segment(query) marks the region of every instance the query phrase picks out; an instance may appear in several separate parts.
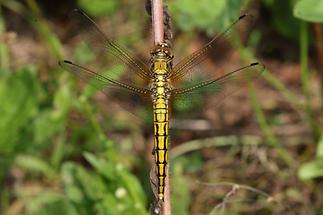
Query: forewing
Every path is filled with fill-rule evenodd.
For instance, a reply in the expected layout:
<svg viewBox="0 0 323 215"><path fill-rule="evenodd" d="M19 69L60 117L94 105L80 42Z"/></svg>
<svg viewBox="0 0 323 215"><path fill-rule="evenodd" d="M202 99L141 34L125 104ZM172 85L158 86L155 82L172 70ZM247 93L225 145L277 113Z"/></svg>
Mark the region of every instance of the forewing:
<svg viewBox="0 0 323 215"><path fill-rule="evenodd" d="M134 86L122 82L114 79L108 76L97 73L91 70L79 65L75 64L74 63L70 61L65 60L59 62L59 65L63 68L68 71L72 74L87 82L89 81L91 85L92 85L102 91L106 88L111 87L117 87L122 88L125 90L131 91L135 93L145 95L149 95L149 90L145 88L142 88Z"/></svg>
<svg viewBox="0 0 323 215"><path fill-rule="evenodd" d="M81 10L75 9L72 13L70 17L72 25L69 36L77 39L81 44L85 46L93 53L94 57L87 60L87 62L81 62L85 60L81 57L75 56L72 60L78 64L89 63L92 65L95 64L96 67L112 67L119 64L122 64L126 66L125 72L129 72L128 77L135 79L139 77L144 81L149 80L150 76L149 69L147 65L140 59L134 56L127 50L120 45L119 45L110 37L101 30L98 24L91 18ZM78 54L82 56L82 52Z"/></svg>
<svg viewBox="0 0 323 215"><path fill-rule="evenodd" d="M150 107L149 103L150 101L149 92L146 87L149 80L149 70L145 63L137 57L133 57L127 50L116 44L114 40L102 31L98 25L90 17L80 10L74 10L69 18L69 24L66 37L71 45L75 44L74 53L66 53L67 60L60 61L60 65L66 70L86 83L85 87L81 94L87 97L91 96L99 90L103 92L106 98L102 104L107 104L125 111L137 116L138 109L142 110ZM110 29L105 27L106 30Z"/></svg>
<svg viewBox="0 0 323 215"><path fill-rule="evenodd" d="M237 35L236 32L232 32L235 30L245 28L250 24L252 20L252 15L245 14L241 16L230 25L229 25L227 29L213 37L209 42L200 49L196 51L190 55L179 61L174 67L170 75L170 79L175 83L184 79L188 74L195 75L191 73L195 73L201 69L196 69L196 66L200 65L207 57L213 57L212 61L215 63L222 60L221 58L225 57L229 58L226 53L232 51L232 48L230 47L232 40L234 40ZM232 54L232 52L228 54Z"/></svg>

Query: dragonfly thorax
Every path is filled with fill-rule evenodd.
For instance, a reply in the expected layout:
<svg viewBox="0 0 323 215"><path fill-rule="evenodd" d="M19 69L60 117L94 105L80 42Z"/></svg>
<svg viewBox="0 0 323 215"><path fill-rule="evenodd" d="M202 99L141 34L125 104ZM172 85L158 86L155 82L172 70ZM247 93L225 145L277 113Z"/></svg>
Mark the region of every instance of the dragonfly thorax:
<svg viewBox="0 0 323 215"><path fill-rule="evenodd" d="M158 98L162 98L168 100L170 96L171 89L171 85L170 85L166 75L164 74L155 74L152 80L151 79L150 89L152 93L151 95L153 100L155 100Z"/></svg>
<svg viewBox="0 0 323 215"><path fill-rule="evenodd" d="M172 61L174 57L172 52L168 44L166 43L158 43L151 52L151 69L153 72L154 73L168 73L171 71L172 67Z"/></svg>
<svg viewBox="0 0 323 215"><path fill-rule="evenodd" d="M168 44L166 43L160 43L155 46L155 47L151 52L151 68L150 66L152 77L150 87L150 89L152 93L152 98L154 101L158 98L162 98L168 100L170 96L171 88L168 78L172 68L172 64L173 56L172 52Z"/></svg>

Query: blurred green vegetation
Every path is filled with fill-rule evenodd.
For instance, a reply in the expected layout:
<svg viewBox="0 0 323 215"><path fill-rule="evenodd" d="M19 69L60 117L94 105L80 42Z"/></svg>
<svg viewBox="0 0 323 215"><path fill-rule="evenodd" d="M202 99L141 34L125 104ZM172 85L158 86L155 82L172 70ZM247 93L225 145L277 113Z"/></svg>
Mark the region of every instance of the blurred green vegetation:
<svg viewBox="0 0 323 215"><path fill-rule="evenodd" d="M122 214L127 215L148 214L151 195L149 180L150 167L144 156L145 151L135 144L144 140L143 130L126 121L119 122L112 116L106 113L100 114L103 108L94 102L93 98L97 91L87 86L78 91L77 81L58 66L57 62L64 57L60 31L55 31L53 25L63 24L47 17L46 3L33 0L21 1L8 0L0 2L0 178L0 214L8 215L19 214L47 215L54 214L68 215L79 214ZM172 158L171 174L174 215L187 214L200 207L194 205L198 195L194 195L190 192L196 188L196 176L209 169L214 176L219 176L221 163L212 164L203 168L204 155L211 160L209 151L203 153L203 149L219 149L222 154L218 160L225 162L226 170L230 170L229 162L234 162L238 155L243 154L244 147L266 146L275 156L277 162L269 162L263 153L260 160L280 174L279 168L286 172L276 177L277 181L287 179L293 175L297 181L284 193L278 193L278 202L297 204L297 210L304 214L323 214L322 207L323 196L317 193L322 186L321 181L323 174L323 153L322 110L313 104L311 81L318 76L311 65L316 63L309 50L313 49L312 45L321 42L311 34L310 22L322 22L323 6L320 1L308 0L293 1L263 0L253 7L264 21L251 33L246 48L238 39L234 45L239 51L242 61L249 62L259 50L262 43L268 43L265 53L275 46L276 40L269 41L266 32L271 31L278 37L296 44L299 55L298 65L301 71L298 89L296 91L280 79L280 74L272 71L270 65L262 76L269 87L279 93L293 110L301 116L301 126L308 128L306 136L294 136L287 140L280 137L275 131L281 115L267 112L262 108L254 86L250 82L249 91L253 110L260 128L261 139L256 138L238 139L227 136L197 141L184 143L173 150L177 154ZM213 0L201 1L176 0L168 2L176 33L181 40L175 38L174 42L184 46L196 31L210 35L222 30L242 11L246 10L257 1L250 0L238 1ZM92 16L103 19L107 17L112 20L127 16L138 33L146 28L135 20L145 12L138 13L138 8L144 8L141 1L127 1L79 0L72 6L81 8ZM26 36L19 32L33 32L35 41L45 48L46 57L41 58L44 62L18 64L10 51L13 45L6 38L10 31L16 31L15 43ZM73 55L84 63L91 62L94 58L87 45L81 43L73 50ZM253 196L254 202L263 202L257 214L279 214L280 206L265 204L260 198ZM233 210L243 206L242 201L235 207L226 207L226 214L239 214ZM11 17L23 20L29 24L15 27ZM210 205L206 209L214 215L215 207L213 200L209 202L198 202ZM282 210L286 214L296 214L286 206ZM73 122L73 115L81 115L83 120ZM298 198L304 193L310 193L311 199ZM191 104L189 110L196 110L200 104ZM274 59L282 65L289 60L285 59ZM271 187L260 187L271 193ZM144 144L152 144L147 139ZM302 102L299 97L306 98ZM190 152L187 156L179 156ZM252 177L252 173L244 178ZM247 183L247 179L240 182Z"/></svg>

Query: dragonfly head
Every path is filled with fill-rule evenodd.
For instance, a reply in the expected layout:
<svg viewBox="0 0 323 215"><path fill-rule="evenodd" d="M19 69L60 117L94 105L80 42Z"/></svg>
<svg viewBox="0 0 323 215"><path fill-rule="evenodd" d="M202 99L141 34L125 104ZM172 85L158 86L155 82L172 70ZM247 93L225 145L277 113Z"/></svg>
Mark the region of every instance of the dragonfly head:
<svg viewBox="0 0 323 215"><path fill-rule="evenodd" d="M151 52L152 57L156 59L156 58L161 59L168 61L172 61L172 60L174 56L172 51L170 47L167 43L158 43Z"/></svg>

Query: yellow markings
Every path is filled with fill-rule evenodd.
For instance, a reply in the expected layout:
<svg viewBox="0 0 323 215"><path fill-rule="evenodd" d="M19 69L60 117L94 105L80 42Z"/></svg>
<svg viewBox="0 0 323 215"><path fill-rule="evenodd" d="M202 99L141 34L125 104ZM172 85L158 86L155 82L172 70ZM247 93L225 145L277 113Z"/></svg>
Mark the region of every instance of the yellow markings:
<svg viewBox="0 0 323 215"><path fill-rule="evenodd" d="M157 78L158 82L163 82L164 83L163 79L164 81L164 77L162 75L158 75Z"/></svg>
<svg viewBox="0 0 323 215"><path fill-rule="evenodd" d="M166 150L157 150L157 159L158 157L157 161L160 163L164 163L166 160L165 161ZM162 170L160 168L159 172L161 176L162 175L164 174L163 168ZM159 167L161 167L160 165Z"/></svg>
<svg viewBox="0 0 323 215"><path fill-rule="evenodd" d="M155 153L155 158L157 162L158 167L160 168L159 164L160 165L162 165L167 164L167 160L166 159L167 155L167 151L165 150L157 150ZM159 175L163 175L163 171L164 172L163 170L161 174L161 171L159 171Z"/></svg>
<svg viewBox="0 0 323 215"><path fill-rule="evenodd" d="M155 61L154 64L153 68L153 72L157 74L166 74L168 70L167 69L167 62L165 61L159 60L161 61Z"/></svg>
<svg viewBox="0 0 323 215"><path fill-rule="evenodd" d="M165 88L163 87L157 87L157 94L162 95L165 93Z"/></svg>
<svg viewBox="0 0 323 215"><path fill-rule="evenodd" d="M168 158L168 149L169 139L168 135L169 129L168 116L168 102L166 98L166 91L168 83L166 81L164 76L157 74L154 84L154 88L156 91L155 98L153 106L154 110L154 152L156 167L155 171L158 179L158 198L164 201L164 190L166 173L166 169ZM157 62L154 68L160 68L153 71L156 73L165 73L163 66L165 65L164 62Z"/></svg>
<svg viewBox="0 0 323 215"><path fill-rule="evenodd" d="M160 176L158 177L160 181L161 181L160 186L163 186L164 185L164 181L165 177L164 176Z"/></svg>
<svg viewBox="0 0 323 215"><path fill-rule="evenodd" d="M168 112L166 108L162 108L156 109L156 108L155 106L155 111L154 112L159 114L159 113L163 114L167 114L167 112Z"/></svg>
<svg viewBox="0 0 323 215"><path fill-rule="evenodd" d="M168 156L168 151L166 150L157 150L155 156L155 158L158 163L158 165L167 164Z"/></svg>
<svg viewBox="0 0 323 215"><path fill-rule="evenodd" d="M154 125L154 135L160 135L158 136L168 135L168 122L164 122L158 123L160 122L155 122Z"/></svg>
<svg viewBox="0 0 323 215"><path fill-rule="evenodd" d="M153 98L154 120L154 153L156 165L155 170L157 176L158 182L158 198L163 201L164 200L165 180L167 173L168 149L169 139L168 135L169 131L168 115L168 100L170 96L169 92L172 88L169 82L168 78L170 73L171 63L173 56L168 49L168 44L160 44L152 53L152 78L151 80L150 89L153 93L152 98ZM164 53L163 50L167 50L167 52Z"/></svg>
<svg viewBox="0 0 323 215"><path fill-rule="evenodd" d="M156 114L156 120L154 121L161 122L165 122L166 120L166 115L164 114Z"/></svg>
<svg viewBox="0 0 323 215"><path fill-rule="evenodd" d="M165 99L161 98L157 98L154 105L156 107L154 108L161 109L166 109L167 107L167 105ZM165 113L168 111L166 110L163 112Z"/></svg>
<svg viewBox="0 0 323 215"><path fill-rule="evenodd" d="M159 175L165 175L164 170L164 164L160 164L159 166L158 164L159 171Z"/></svg>
<svg viewBox="0 0 323 215"><path fill-rule="evenodd" d="M163 186L159 186L159 192L163 193L164 187Z"/></svg>
<svg viewBox="0 0 323 215"><path fill-rule="evenodd" d="M157 82L156 83L157 87L163 87L165 84L165 82L159 81Z"/></svg>
<svg viewBox="0 0 323 215"><path fill-rule="evenodd" d="M156 149L160 149L165 150L163 149L168 149L168 136L157 136L154 139L155 144L156 142Z"/></svg>
<svg viewBox="0 0 323 215"><path fill-rule="evenodd" d="M158 195L160 200L163 200L164 199L164 195L161 193L159 194Z"/></svg>
<svg viewBox="0 0 323 215"><path fill-rule="evenodd" d="M164 103L156 103L155 108L158 109L166 109L166 104Z"/></svg>

